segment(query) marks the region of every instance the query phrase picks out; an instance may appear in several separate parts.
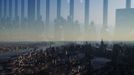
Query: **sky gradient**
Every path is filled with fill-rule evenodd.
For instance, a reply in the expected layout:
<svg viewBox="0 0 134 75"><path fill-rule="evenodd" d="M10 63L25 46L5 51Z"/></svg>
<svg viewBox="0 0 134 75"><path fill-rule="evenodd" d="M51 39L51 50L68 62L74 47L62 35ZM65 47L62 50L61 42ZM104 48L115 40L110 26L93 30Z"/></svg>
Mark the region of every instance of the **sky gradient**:
<svg viewBox="0 0 134 75"><path fill-rule="evenodd" d="M103 9L102 11L103 7L103 0L91 0L90 3L90 21L93 21L97 24L102 24L102 19ZM115 23L115 10L119 8L125 8L125 0L109 0L109 5L108 9L109 7L108 14L109 14L108 17L109 25L114 25ZM84 21L84 4L83 0L75 0L75 20L77 20L81 23L85 22ZM68 18L66 17L70 14L68 13L69 11L69 4L67 4L68 0L62 0L62 15L64 18ZM56 17L56 0L51 0L51 5L50 9L51 7L50 11L51 13L50 12L51 16L51 20L53 23L53 21ZM45 0L42 0L42 4L41 9L44 22L45 20ZM132 7L134 7L134 0L132 0Z"/></svg>
<svg viewBox="0 0 134 75"><path fill-rule="evenodd" d="M88 22L94 22L96 26L96 30L93 31L97 31L93 34L88 35L87 34L88 38L79 37L78 39L72 39L75 40L92 40L100 38L98 37L103 38L108 40L109 38L109 37L108 37L104 35L104 37L99 37L101 36L99 28L100 28L101 25L102 27L103 17L103 0L90 0L90 12L89 10L90 14L89 19L90 21ZM12 32L10 32L6 34L0 32L0 40L16 40L14 41L19 40L26 40L33 41L34 39L34 41L38 40L36 41L45 40L49 40L47 39L49 38L45 37L44 32L40 33L41 34L35 33L39 31L37 31L29 33L27 33L28 31L25 31L25 33L18 32L15 30ZM115 23L115 19L116 9L125 8L126 0L107 0L109 1L108 12L108 26L114 29L111 29L111 33L114 32ZM75 0L74 17L75 21L77 20L82 28L84 25L84 0ZM51 27L50 31L53 32L54 32L54 21L56 18L57 11L55 10L57 9L56 4L57 6L56 0L50 0L50 29ZM61 16L66 19L69 15L69 3L68 1L70 0L60 0L62 1L61 10ZM43 22L45 23L46 11L46 0L41 0L41 14ZM123 40L129 39L130 40L134 40L133 38L130 38L134 36L134 35L129 36L129 35L126 37L119 40ZM132 6L133 9L134 7L134 0L132 0L131 4ZM121 35L119 36L115 36L118 40L123 36ZM117 40L115 38L111 37L110 38L111 39ZM54 35L54 34L47 32L51 35L50 36ZM25 16L27 16L26 14L27 10L25 12ZM110 35L110 36L114 36L113 35L114 34ZM11 36L10 33L13 33ZM27 6L28 5L24 6L27 7ZM84 36L86 35L84 34L83 34ZM29 30L30 32L30 29L28 29ZM98 35L93 35L96 34ZM69 36L68 34L67 36ZM68 38L67 40L69 40ZM20 12L20 9L19 10Z"/></svg>

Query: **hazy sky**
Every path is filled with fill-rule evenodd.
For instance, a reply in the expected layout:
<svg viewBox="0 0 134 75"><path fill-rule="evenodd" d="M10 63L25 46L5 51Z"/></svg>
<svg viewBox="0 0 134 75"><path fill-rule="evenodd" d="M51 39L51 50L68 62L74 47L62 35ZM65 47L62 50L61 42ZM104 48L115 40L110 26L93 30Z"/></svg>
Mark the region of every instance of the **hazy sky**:
<svg viewBox="0 0 134 75"><path fill-rule="evenodd" d="M44 36L44 32L38 34L37 32L39 31L38 29L33 32L28 34L27 32L31 31L30 30L29 28L28 31L24 30L26 33L21 33L20 31L18 32L15 30L17 29L11 31L14 31L12 32L8 30L7 30L8 32L5 31L1 32L0 33L0 40L47 40L47 38L45 34ZM99 25L102 25L103 7L103 0L90 0L90 22L93 21L94 21L94 22L96 26L97 29L97 27L99 28L98 24ZM116 9L123 8L125 8L126 0L109 0L108 13L108 22L109 26L115 26L115 17ZM83 25L84 19L84 0L75 0L75 20L78 20L81 26L85 26ZM50 26L51 27L49 28L54 27L53 24L54 19L56 19L56 8L57 10L56 5L57 5L56 0L50 0L51 5L50 8L50 21L51 19L50 24L51 22ZM69 4L68 0L61 0L62 2L62 4L61 15L66 19L69 14ZM44 22L45 22L46 10L46 0L41 0L41 14ZM92 37L93 35L90 34L88 39L93 39L97 38L96 36ZM126 38L129 40L134 40L132 37L134 37L134 35ZM98 37L103 38L98 35L98 32L100 32L100 31L96 29L98 31L96 31L97 33L93 32L95 35L96 33ZM132 9L134 6L134 0L132 0ZM114 28L111 27L111 32L114 31ZM49 29L52 33L53 31L55 29ZM119 39L123 36L117 36ZM54 35L53 32L52 34L48 32L51 35L49 36ZM14 33L15 34L10 34L10 33ZM27 7L27 6L28 5L24 6ZM82 40L84 40L83 37ZM34 28L36 28L35 26ZM21 31L23 32L23 30ZM20 9L19 10L20 12Z"/></svg>
<svg viewBox="0 0 134 75"><path fill-rule="evenodd" d="M90 4L90 21L93 21L97 24L102 24L102 17L103 9L102 11L103 7L103 0L89 0L91 1ZM115 23L115 9L121 8L125 8L125 1L127 0L109 0L109 8L108 15L109 13L108 17L109 15L108 19L109 18L108 22L109 20L109 25L114 25ZM77 20L81 23L85 22L84 21L84 3L83 1L85 0L75 0L75 20ZM69 7L68 0L62 0L62 16L65 18L67 18L69 10ZM51 13L51 21L53 21L56 17L56 0L51 0L51 11L50 9ZM45 1L47 0L42 0L42 7L41 5L42 9L42 12L43 20L45 20ZM132 0L132 7L134 7L134 0Z"/></svg>

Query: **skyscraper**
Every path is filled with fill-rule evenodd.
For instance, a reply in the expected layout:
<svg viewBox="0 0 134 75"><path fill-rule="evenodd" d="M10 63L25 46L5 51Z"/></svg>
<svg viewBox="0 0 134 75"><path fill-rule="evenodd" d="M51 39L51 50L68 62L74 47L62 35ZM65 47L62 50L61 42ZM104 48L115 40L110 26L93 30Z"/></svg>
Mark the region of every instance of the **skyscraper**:
<svg viewBox="0 0 134 75"><path fill-rule="evenodd" d="M131 8L131 0L126 0L126 8Z"/></svg>
<svg viewBox="0 0 134 75"><path fill-rule="evenodd" d="M61 17L61 0L57 0L57 18Z"/></svg>
<svg viewBox="0 0 134 75"><path fill-rule="evenodd" d="M19 17L18 16L18 0L14 0L15 2L15 18Z"/></svg>
<svg viewBox="0 0 134 75"><path fill-rule="evenodd" d="M40 0L36 0L37 2L37 19L39 20L41 15L40 14Z"/></svg>
<svg viewBox="0 0 134 75"><path fill-rule="evenodd" d="M74 21L74 0L70 0L70 14L69 12L70 20L73 21Z"/></svg>
<svg viewBox="0 0 134 75"><path fill-rule="evenodd" d="M25 9L24 5L25 7L24 3L25 5L25 0L21 0L21 20L25 19L24 18L24 14L25 10L24 7Z"/></svg>
<svg viewBox="0 0 134 75"><path fill-rule="evenodd" d="M46 25L49 25L49 21L50 13L50 0L46 0Z"/></svg>
<svg viewBox="0 0 134 75"><path fill-rule="evenodd" d="M12 0L9 0L9 16L11 19L12 15Z"/></svg>
<svg viewBox="0 0 134 75"><path fill-rule="evenodd" d="M108 23L108 0L103 0L103 23L105 29Z"/></svg>
<svg viewBox="0 0 134 75"><path fill-rule="evenodd" d="M89 23L89 8L90 0L85 0L85 18L84 22L85 20L85 25L88 25Z"/></svg>
<svg viewBox="0 0 134 75"><path fill-rule="evenodd" d="M35 19L35 0L28 0L28 20L30 21L34 21Z"/></svg>

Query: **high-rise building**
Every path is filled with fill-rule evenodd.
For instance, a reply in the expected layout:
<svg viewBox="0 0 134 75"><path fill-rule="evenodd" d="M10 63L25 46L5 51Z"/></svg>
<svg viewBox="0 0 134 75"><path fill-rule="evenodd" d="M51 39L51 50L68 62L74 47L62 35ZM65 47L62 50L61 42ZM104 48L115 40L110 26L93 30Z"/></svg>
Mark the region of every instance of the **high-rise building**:
<svg viewBox="0 0 134 75"><path fill-rule="evenodd" d="M57 18L61 17L61 0L57 0Z"/></svg>
<svg viewBox="0 0 134 75"><path fill-rule="evenodd" d="M126 0L126 8L131 8L131 0Z"/></svg>
<svg viewBox="0 0 134 75"><path fill-rule="evenodd" d="M70 0L70 14L69 12L70 20L73 21L74 19L74 0Z"/></svg>
<svg viewBox="0 0 134 75"><path fill-rule="evenodd" d="M117 32L115 33L120 32L120 34L127 34L132 32L134 27L134 20L133 22L134 18L134 8L131 8L131 0L126 0L126 8L121 9L117 9L116 12L116 30Z"/></svg>
<svg viewBox="0 0 134 75"><path fill-rule="evenodd" d="M46 0L46 25L49 25L49 21L50 13L50 0Z"/></svg>
<svg viewBox="0 0 134 75"><path fill-rule="evenodd" d="M25 19L24 18L25 9L25 5L23 4L25 4L25 0L21 0L21 20Z"/></svg>
<svg viewBox="0 0 134 75"><path fill-rule="evenodd" d="M9 16L11 19L12 15L12 9L13 5L12 4L12 0L9 0Z"/></svg>
<svg viewBox="0 0 134 75"><path fill-rule="evenodd" d="M103 25L105 26L103 26L105 29L108 24L108 0L103 0Z"/></svg>
<svg viewBox="0 0 134 75"><path fill-rule="evenodd" d="M15 18L19 17L18 16L18 0L14 0L15 2L15 12L14 15L15 13Z"/></svg>
<svg viewBox="0 0 134 75"><path fill-rule="evenodd" d="M41 15L40 14L40 6L41 8L40 4L40 0L36 0L37 2L37 19L39 20Z"/></svg>
<svg viewBox="0 0 134 75"><path fill-rule="evenodd" d="M30 21L34 21L35 19L35 0L28 0L28 20Z"/></svg>
<svg viewBox="0 0 134 75"><path fill-rule="evenodd" d="M85 18L84 22L85 20L85 25L88 25L89 23L89 10L90 0L85 0Z"/></svg>

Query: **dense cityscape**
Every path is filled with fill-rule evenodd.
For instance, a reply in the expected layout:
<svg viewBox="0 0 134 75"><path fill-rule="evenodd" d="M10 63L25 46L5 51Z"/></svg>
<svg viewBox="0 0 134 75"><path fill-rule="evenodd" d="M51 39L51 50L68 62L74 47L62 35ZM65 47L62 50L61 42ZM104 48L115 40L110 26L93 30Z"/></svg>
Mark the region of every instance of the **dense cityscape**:
<svg viewBox="0 0 134 75"><path fill-rule="evenodd" d="M120 42L116 42L112 44L107 43L109 42L104 42L103 39L100 43L96 42L31 42L33 43L29 42L7 43L1 43L0 46L1 53L0 54L0 74L3 75L50 75L97 75L133 75L134 73L134 64L133 66L134 59L133 61L134 55L133 56L134 50L133 52L134 47L133 42L123 42L125 43Z"/></svg>
<svg viewBox="0 0 134 75"><path fill-rule="evenodd" d="M75 17L76 13L78 13L80 17L78 18L83 18L80 14L81 8L78 7L77 0L67 0L66 2L62 0L44 0L44 4L42 0L0 0L0 75L134 75L134 42L132 41L134 36L133 23L134 25L134 8L131 7L131 0L125 0L125 8L117 8L114 13L115 19L115 27L109 27L109 10L110 0L102 0L102 18L101 16L102 22L101 27L91 20L91 10L93 6L91 6L91 0L78 0L83 2L83 6L84 24L78 21L82 19L76 20ZM68 12L66 19L63 15L64 11L60 9L65 8L64 4L67 4ZM41 13L42 10L45 10L45 21L43 21L43 16ZM76 12L76 6L79 10L79 12ZM97 18L98 18L98 15L93 15ZM55 17L52 15L56 13ZM41 6L45 6L42 9ZM99 9L93 9L96 10L101 10ZM55 12L51 10L57 11Z"/></svg>

